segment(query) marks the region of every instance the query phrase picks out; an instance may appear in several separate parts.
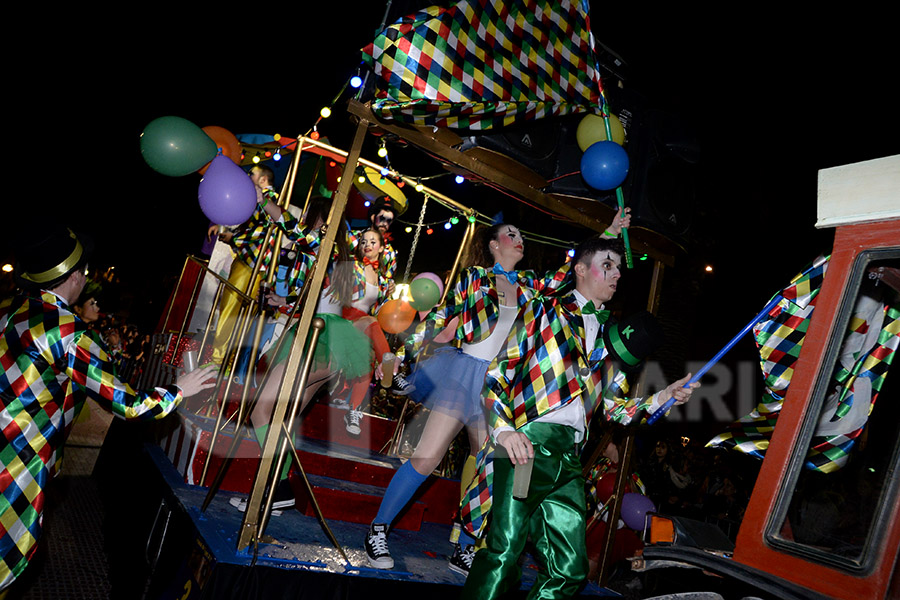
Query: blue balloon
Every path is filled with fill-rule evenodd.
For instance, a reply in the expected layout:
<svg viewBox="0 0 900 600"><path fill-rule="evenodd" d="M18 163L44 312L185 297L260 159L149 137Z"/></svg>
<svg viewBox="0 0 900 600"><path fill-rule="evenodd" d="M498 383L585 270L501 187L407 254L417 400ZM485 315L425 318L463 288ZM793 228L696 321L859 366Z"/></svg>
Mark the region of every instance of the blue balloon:
<svg viewBox="0 0 900 600"><path fill-rule="evenodd" d="M624 494L622 501L621 514L621 518L629 528L639 531L643 531L645 526L645 520L647 512L655 512L656 509L652 501L646 496L634 492Z"/></svg>
<svg viewBox="0 0 900 600"><path fill-rule="evenodd" d="M611 190L621 185L628 173L629 161L626 151L617 143L610 141L599 141L591 145L584 153L581 160L581 174L585 181L593 188L601 190Z"/></svg>

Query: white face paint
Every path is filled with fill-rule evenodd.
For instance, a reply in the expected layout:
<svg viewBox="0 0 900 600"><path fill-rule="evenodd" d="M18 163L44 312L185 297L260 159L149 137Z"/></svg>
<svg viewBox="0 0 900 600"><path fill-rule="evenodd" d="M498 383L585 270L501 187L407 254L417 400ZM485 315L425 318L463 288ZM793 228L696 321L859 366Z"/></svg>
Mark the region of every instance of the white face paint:
<svg viewBox="0 0 900 600"><path fill-rule="evenodd" d="M371 231L363 232L360 242L359 242L364 256L367 258L372 259L376 258L383 249L383 246L378 235Z"/></svg>
<svg viewBox="0 0 900 600"><path fill-rule="evenodd" d="M621 257L618 253L610 251L599 251L593 254L590 264L580 263L575 266L577 278L576 288L583 295L597 306L609 301L615 293L620 275Z"/></svg>
<svg viewBox="0 0 900 600"><path fill-rule="evenodd" d="M509 225L504 225L498 233L497 239L490 243L491 252L495 262L504 262L504 260L514 265L524 256L524 239L520 232L516 227Z"/></svg>

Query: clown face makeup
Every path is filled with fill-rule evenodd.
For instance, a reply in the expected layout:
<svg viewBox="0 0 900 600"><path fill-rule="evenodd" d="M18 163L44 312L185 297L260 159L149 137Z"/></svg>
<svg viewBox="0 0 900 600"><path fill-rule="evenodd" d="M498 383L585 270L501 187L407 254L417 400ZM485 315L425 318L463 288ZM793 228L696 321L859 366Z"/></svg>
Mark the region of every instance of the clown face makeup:
<svg viewBox="0 0 900 600"><path fill-rule="evenodd" d="M609 301L615 293L620 276L621 256L615 252L602 250L594 253L590 263L579 263L575 265L576 281L576 287L580 293L597 306Z"/></svg>
<svg viewBox="0 0 900 600"><path fill-rule="evenodd" d="M363 233L359 243L361 247L363 254L366 258L373 259L379 255L383 249L383 246L378 235L375 232L367 231Z"/></svg>
<svg viewBox="0 0 900 600"><path fill-rule="evenodd" d="M372 223L377 229L383 233L387 232L390 228L394 219L394 214L392 211L380 210L377 214L372 216Z"/></svg>
<svg viewBox="0 0 900 600"><path fill-rule="evenodd" d="M513 267L524 255L524 239L520 232L516 227L509 225L503 225L499 231L496 240L490 241L490 247L492 255L495 261L500 263L507 267Z"/></svg>

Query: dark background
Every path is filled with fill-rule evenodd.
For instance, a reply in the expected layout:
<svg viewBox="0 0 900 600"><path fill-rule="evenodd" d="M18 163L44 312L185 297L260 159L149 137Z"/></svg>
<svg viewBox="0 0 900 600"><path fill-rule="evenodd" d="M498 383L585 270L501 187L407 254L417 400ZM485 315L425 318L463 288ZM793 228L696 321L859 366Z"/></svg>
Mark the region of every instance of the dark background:
<svg viewBox="0 0 900 600"><path fill-rule="evenodd" d="M3 200L5 241L54 217L92 235L97 243L95 268L115 267L122 283L106 308L128 311L134 319L153 327L187 253L199 252L208 222L197 206L197 174L174 179L152 171L140 157L139 135L157 116L178 115L201 127L215 124L236 133L303 135L360 64L359 49L373 39L385 14L383 3L307 3L243 6L233 14L221 8L193 14L182 7L159 6L126 16L116 11L66 10L41 15L28 8L13 9L7 26L6 95L14 100L6 110L5 146L8 178ZM815 229L817 170L898 153L900 126L892 83L898 53L884 13L853 5L838 14L761 5L708 9L673 6L662 8L612 6L590 2L594 38L626 61L626 88L640 93L653 106L674 115L696 137L700 150L696 204L686 250L666 272L663 308L678 327L666 350L667 372L680 370L684 361L705 361L739 330L790 277L831 246L832 232ZM449 194L490 214L497 207L526 231L558 230L562 240L578 241L589 233L578 227L548 227L546 217L467 183ZM455 253L460 232L438 230L417 254L416 270L431 270L419 260ZM648 270L644 266L626 274L619 310L641 309ZM348 148L352 129L341 107L346 95L335 106L335 115L318 128L335 146ZM392 161L422 170L409 175L441 173L438 164L407 156L415 150L392 150ZM401 275L411 236L397 229ZM735 360L754 360L751 341L735 348ZM389 20L423 3L394 3ZM415 221L421 201L410 193L411 209L403 219ZM375 160L375 143L368 139L364 155ZM523 262L534 265L534 243ZM15 249L4 245L4 263ZM556 257L538 252L542 263Z"/></svg>

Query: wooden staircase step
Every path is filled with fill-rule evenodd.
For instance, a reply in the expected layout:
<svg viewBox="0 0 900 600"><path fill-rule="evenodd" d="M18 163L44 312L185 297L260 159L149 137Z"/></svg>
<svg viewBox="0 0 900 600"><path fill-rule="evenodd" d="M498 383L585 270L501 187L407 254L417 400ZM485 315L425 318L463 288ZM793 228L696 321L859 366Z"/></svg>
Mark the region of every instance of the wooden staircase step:
<svg viewBox="0 0 900 600"><path fill-rule="evenodd" d="M325 519L364 524L369 524L374 520L382 500L384 489L380 487L321 476L307 475L318 505ZM419 531L429 507L423 502L414 501L403 512L393 525L395 529ZM291 485L297 501L296 509L308 516L315 516L314 508L306 489L299 477L291 477Z"/></svg>

